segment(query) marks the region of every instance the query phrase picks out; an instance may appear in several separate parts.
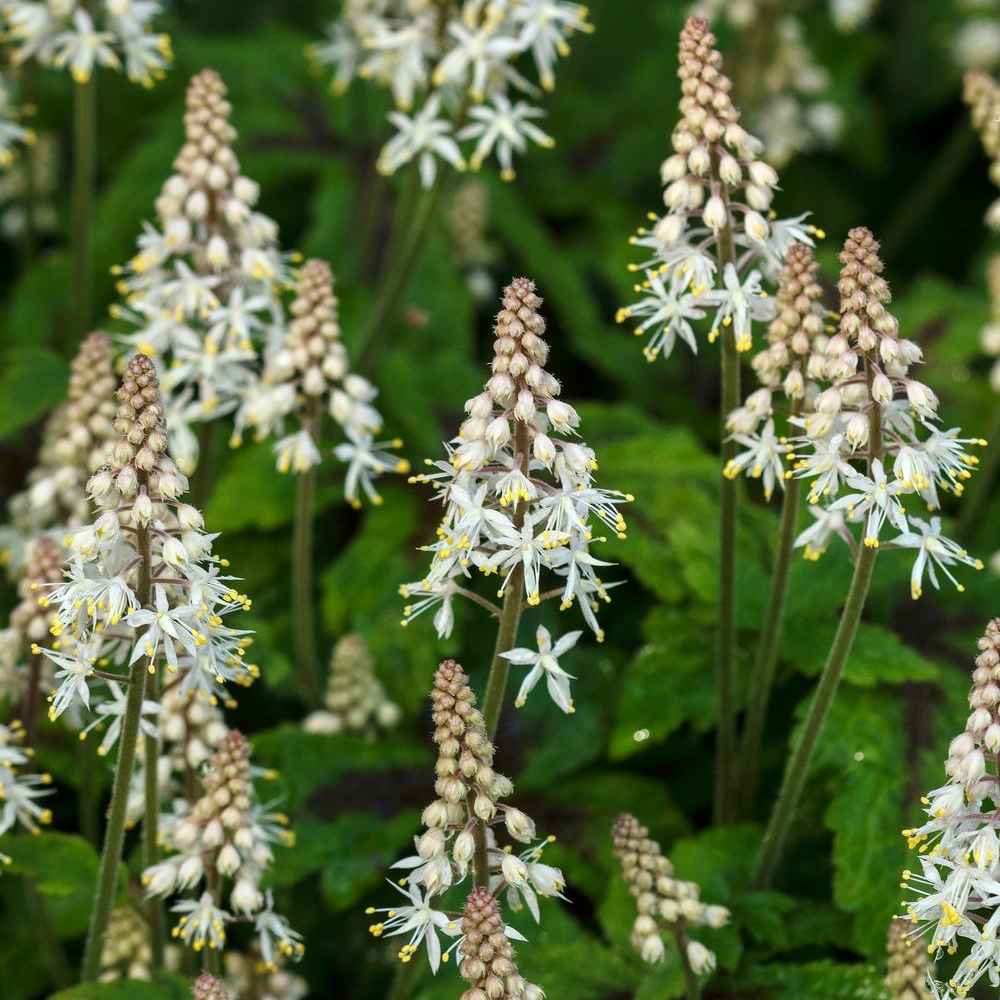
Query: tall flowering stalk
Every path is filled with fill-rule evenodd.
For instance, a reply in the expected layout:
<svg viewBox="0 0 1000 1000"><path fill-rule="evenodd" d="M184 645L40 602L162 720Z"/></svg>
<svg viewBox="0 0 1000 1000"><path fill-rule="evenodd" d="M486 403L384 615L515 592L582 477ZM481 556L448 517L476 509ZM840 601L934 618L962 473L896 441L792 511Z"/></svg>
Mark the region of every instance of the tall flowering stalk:
<svg viewBox="0 0 1000 1000"><path fill-rule="evenodd" d="M152 718L157 714L161 666L182 692L198 691L211 698L224 682L250 683L258 670L242 661L244 632L225 626L224 617L250 604L220 572L222 561L212 554L212 537L203 533L203 520L197 509L179 501L188 483L169 455L163 403L152 361L141 354L130 359L120 388L114 427L118 437L109 462L90 478L87 490L102 512L95 521L72 532L66 539L70 552L64 582L50 589L45 600L55 613L52 646L41 650L57 667L49 714L53 720L71 709L90 709L93 690L103 688L108 693L94 709L111 723L109 731L120 747L83 969L84 980L93 980L98 973L103 940L114 899L125 828L130 783L140 730L145 733L145 759L158 757L158 734ZM145 770L144 859L150 864L156 861L159 797L157 768ZM162 929L157 937L158 909L150 908L154 965L162 963ZM104 670L105 661L117 669Z"/></svg>
<svg viewBox="0 0 1000 1000"><path fill-rule="evenodd" d="M180 892L186 895L171 908L180 917L171 934L196 952L222 953L230 925L243 922L252 925L264 964L274 970L279 960L300 958L304 950L300 937L273 908L273 894L261 890L261 880L273 860L273 843L294 844L294 836L284 828L288 819L258 801L253 781L255 770L250 763L251 747L240 732L229 731L213 754L201 781L203 791L188 811L170 816L164 826L164 837L169 853L165 860L146 867L141 878L150 896L161 897Z"/></svg>
<svg viewBox="0 0 1000 1000"><path fill-rule="evenodd" d="M731 82L722 69L722 59L706 19L691 16L679 36L678 73L681 80L680 118L671 137L674 152L661 166L667 212L661 217L651 216L653 227L641 229L630 241L648 255L645 260L630 267L644 276L636 288L640 301L618 310L617 321L637 320L636 335L650 337L643 351L648 361L669 357L678 338L698 352L692 321L705 318L707 309L715 309L709 339L710 344L721 338L721 436L724 463L735 459L738 443L727 435L726 417L740 405L740 353L751 350L753 323L774 318L774 304L763 288L761 270L773 276L789 246L796 241L812 244L803 217L768 222L762 213L769 212L779 175L758 156L762 145L739 124L740 114L730 98ZM734 675L737 484L727 478L722 482L720 511L719 650L718 662L719 711L715 781L715 813L721 819L730 809L729 791L735 758Z"/></svg>
<svg viewBox="0 0 1000 1000"><path fill-rule="evenodd" d="M724 907L700 902L700 888L695 882L685 882L674 878L673 866L656 841L650 838L648 830L632 815L625 813L617 818L611 832L614 851L622 867L622 875L636 903L638 913L631 935L633 946L644 961L655 964L663 960L666 951L661 934L668 930L675 939L685 976L688 1000L697 1000L701 995L699 978L712 973L716 965L716 956L698 941L690 939L687 932L690 927L706 926L718 929L728 923L729 911Z"/></svg>
<svg viewBox="0 0 1000 1000"><path fill-rule="evenodd" d="M745 804L753 802L759 778L759 762L764 726L778 655L793 547L797 534L801 480L784 468L783 457L789 451L784 438L775 432L775 398L789 434L797 430L791 423L810 410L819 390L813 376L825 370L826 322L830 313L821 305L822 289L818 280L818 266L808 245L797 243L790 247L778 278L776 313L768 328L768 345L755 355L752 365L763 387L750 394L745 403L727 417L727 427L742 450L725 466L724 475L731 478L743 473L763 481L765 496L769 501L777 484L784 490L778 540L772 569L770 603L757 648L751 680L748 710L742 734L738 769L732 794L740 796Z"/></svg>
<svg viewBox="0 0 1000 1000"><path fill-rule="evenodd" d="M899 336L898 323L887 307L891 296L876 240L868 229L851 229L841 254L839 331L826 342L822 389L815 397L810 412L796 419L803 433L793 438L796 477L813 480L810 497L815 523L799 535L796 543L819 556L832 536L842 537L854 557L854 571L834 639L774 807L755 867L755 884L768 886L782 857L809 769L812 754L833 702L865 604L877 554L881 548L907 549L915 554L911 577L911 595L919 599L926 576L936 588L939 572L961 589L950 568L963 563L981 569L983 564L942 534L939 516L925 520L906 510L904 498L916 498L932 513L939 507L939 490L960 493L977 460L967 449L981 440L962 438L960 428L938 428L938 399L931 389L911 376L910 369L922 359L919 346ZM899 534L883 546L881 537L887 521ZM861 524L861 545L855 541L850 525Z"/></svg>
<svg viewBox="0 0 1000 1000"><path fill-rule="evenodd" d="M162 11L158 0L109 0L99 6L80 0L40 3L35 0L10 0L0 10L13 46L13 59L18 65L32 60L46 68L68 69L74 81L74 120L72 242L74 328L81 337L92 320L93 205L95 196L97 108L95 69L99 66L124 71L130 80L147 87L163 76L172 58L169 36L151 31L152 20Z"/></svg>
<svg viewBox="0 0 1000 1000"><path fill-rule="evenodd" d="M380 153L377 166L386 175L413 164L425 191L400 237L380 297L361 338L362 360L374 337L392 323L425 244L447 179L442 164L457 171L478 170L489 158L496 158L503 180L514 180L514 157L525 153L532 144L549 149L555 141L536 124L545 111L524 98L539 93L526 74L533 69L546 92L555 89L555 63L570 52L569 38L592 31L585 6L566 0L522 0L515 4L468 0L377 0L345 4L343 15L329 26L326 40L308 49L313 61L334 68L333 92L342 94L357 76L389 89L398 108L387 116L394 132Z"/></svg>
<svg viewBox="0 0 1000 1000"><path fill-rule="evenodd" d="M561 385L546 369L548 354L541 300L529 278L515 278L505 290L496 320L492 374L482 393L466 401L467 418L448 447L446 461L427 462L434 471L413 476L410 481L434 484L445 511L434 542L424 548L433 554L425 579L403 586L405 625L428 609L435 608L434 625L442 639L452 634L454 598L462 597L483 606L498 619L498 634L483 707L489 737L496 732L511 663L532 667L516 701L522 705L531 688L544 676L553 700L566 712L573 711L569 680L557 659L577 642L581 632L570 632L553 645L547 629L537 629L537 651L515 647L522 610L558 596L563 611L576 604L599 642L605 635L597 619L598 601L609 601L609 584L600 579L600 567L611 565L591 553L597 521L623 538L627 529L619 507L633 497L594 486L595 454L585 443L573 441L581 419L573 407L559 399ZM500 578L501 608L466 585L475 571ZM541 588L549 572L557 585L548 591Z"/></svg>
<svg viewBox="0 0 1000 1000"><path fill-rule="evenodd" d="M240 439L244 426L252 427L258 439L275 431L291 419L298 429L276 442L277 466L281 472L293 471L298 476L293 531L293 626L298 660L313 702L321 700L316 645L313 562L316 468L322 460L320 444L324 411L339 425L347 439L333 451L338 459L348 464L344 494L353 507L360 508L364 496L377 505L383 501L373 482L384 472L408 473L409 463L386 450L401 446L402 441L376 441L384 420L373 403L379 392L367 379L351 371L346 349L340 338L339 311L329 264L319 260L308 260L296 276L295 296L290 306L291 321L283 335L273 340L266 354L261 379L246 390L236 417L236 441Z"/></svg>
<svg viewBox="0 0 1000 1000"><path fill-rule="evenodd" d="M1000 921L996 887L1000 866L1000 804L998 758L1000 751L1000 619L991 620L979 641L969 700L971 711L964 731L951 741L945 763L946 783L921 799L929 819L921 827L902 831L910 848L919 850L919 871L904 870L902 878L908 893L902 904L909 919L909 936L916 940L927 938L927 952L936 957L962 953L957 969L946 983L936 981L934 996L943 1000L967 997L984 975L994 989L1000 982L1000 958L995 939Z"/></svg>
<svg viewBox="0 0 1000 1000"><path fill-rule="evenodd" d="M238 135L229 118L232 110L223 80L208 68L193 76L187 91L184 119L185 141L155 203L158 224L146 223L138 240L138 252L117 273L126 305L113 307L112 314L135 327L125 339L134 349L153 357L161 367L172 452L181 471L191 476L203 450L190 425L201 424L206 439L211 429L210 421L235 411L258 382L260 351L282 337L284 321L280 295L291 279L288 257L279 250L277 223L255 209L260 187L242 173L233 145ZM198 477L204 488L207 471Z"/></svg>
<svg viewBox="0 0 1000 1000"><path fill-rule="evenodd" d="M503 927L496 901L504 893L512 909L527 907L537 923L540 919L538 897L560 897L564 882L561 871L540 861L550 837L516 854L512 846L499 849L496 836L502 826L514 841L531 846L536 837L534 821L523 812L500 801L511 796L514 784L493 767L494 748L464 669L453 660L444 660L436 670L430 699L438 754L435 766L435 799L422 813L425 831L415 839L416 853L397 862L393 867L409 871L397 890L407 899L406 905L367 909L368 915L387 914L368 927L374 937L409 935L398 956L408 963L422 944L434 974L455 948L459 950L461 975L481 989L483 979L500 970L474 964L484 959L478 936L468 937L469 925L443 906L443 896L473 875L475 887L466 903L486 917L499 933ZM505 992L487 995L522 1000L543 995L539 991L523 993L528 984L506 982ZM455 940L443 950L438 933ZM508 926L505 936L525 940ZM510 970L498 976L501 982L516 974Z"/></svg>

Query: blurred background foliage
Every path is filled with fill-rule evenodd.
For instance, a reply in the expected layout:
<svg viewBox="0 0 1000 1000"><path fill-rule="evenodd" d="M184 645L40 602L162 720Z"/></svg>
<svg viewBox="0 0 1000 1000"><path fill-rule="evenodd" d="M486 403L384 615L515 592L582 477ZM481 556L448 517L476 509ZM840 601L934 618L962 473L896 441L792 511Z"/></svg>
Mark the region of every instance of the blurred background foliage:
<svg viewBox="0 0 1000 1000"><path fill-rule="evenodd" d="M485 174L492 275L498 287L513 274L530 274L546 299L554 370L583 415L585 435L601 459L601 484L636 494L628 539L606 544L626 581L605 616L606 642L580 646L575 661L577 714L563 719L543 697L504 715L497 741L499 766L516 780L516 802L559 839L548 859L565 869L571 905L549 905L521 952L522 972L558 1000L666 1000L684 992L676 960L650 972L628 947L633 908L611 854L608 830L618 810L635 811L661 841L681 877L701 881L706 899L732 907L734 925L705 935L721 962L708 997L785 997L803 1000L879 996L886 929L908 854L898 831L918 817L920 790L938 785L946 743L961 727L974 641L998 605L999 580L989 569L967 580L966 593L929 591L918 605L909 598L909 558L889 552L879 562L872 599L814 768L792 850L774 892L748 892L749 868L795 725L831 638L850 571L843 548L795 567L777 690L767 735L765 786L751 823L710 829L718 500L716 348L647 366L632 338L610 318L630 296L628 235L659 199L658 173L676 110L675 42L687 5L676 0L594 0L595 32L561 65L546 124L559 146L526 157L513 186ZM481 686L493 638L476 608L461 607L452 640L437 641L427 619L402 630L398 584L421 576L419 544L432 535L437 512L420 488L387 483L384 506L355 512L342 502L329 464L316 540L325 645L354 629L369 639L383 684L406 713L400 728L374 739L305 735L289 633L288 590L293 483L275 474L269 444L224 453L205 516L251 595L262 681L242 697L234 722L251 734L260 762L280 769L280 791L300 838L275 866L274 886L309 945L301 970L315 996L385 997L393 987L395 946L369 939L363 907L391 896L382 872L407 846L432 788L427 688L438 659L454 655ZM882 239L902 328L926 350L927 374L951 421L986 437L998 416L978 338L990 314L983 269L993 247L981 218L993 194L985 162L960 101L960 74L949 54L956 9L939 0L894 0L853 35L834 30L825 4L805 4L803 25L846 118L840 146L798 156L782 170L781 215L810 211L829 236L818 252L832 281L838 244L851 226L866 224ZM194 71L212 65L229 86L244 172L262 185L262 209L279 221L284 246L331 260L349 345L372 305L402 181L380 179L372 165L384 135L384 96L362 85L335 99L303 55L338 6L332 0L176 2L169 21L177 62L165 81L149 92L106 74L100 78L99 196L96 222L97 298L106 306L115 299L111 266L127 259L180 143L184 87ZM36 128L54 137L56 227L27 266L16 238L0 243L0 490L15 493L34 458L41 419L62 397L74 344L68 341L67 186L71 105L69 79L48 73L38 78ZM447 224L447 198L399 324L379 331L370 359L386 423L415 465L455 431L464 399L479 390L491 350L494 299L473 296ZM7 837L13 868L0 882L0 965L10 1000L44 994L59 977L41 941L59 938L75 960L89 908L96 856L76 830L74 758L55 735L38 752L59 784L55 830L39 839ZM750 490L741 515L740 664L749 669L765 598L777 515ZM993 482L974 485L963 538L986 561L1000 546L1000 500ZM422 1000L456 998L463 987L447 965L435 981L419 968L412 995ZM71 993L75 997L182 996L176 984ZM723 29L719 39L731 65L747 40ZM32 875L51 915L42 927L25 878ZM564 630L555 610L526 617L522 642L538 620Z"/></svg>

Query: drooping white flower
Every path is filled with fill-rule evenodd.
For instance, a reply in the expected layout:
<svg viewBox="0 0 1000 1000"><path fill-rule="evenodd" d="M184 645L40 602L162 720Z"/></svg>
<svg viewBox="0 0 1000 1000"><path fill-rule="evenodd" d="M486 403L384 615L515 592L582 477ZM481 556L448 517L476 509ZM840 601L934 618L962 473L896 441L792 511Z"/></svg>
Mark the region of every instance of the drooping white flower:
<svg viewBox="0 0 1000 1000"><path fill-rule="evenodd" d="M544 675L550 696L563 712L570 714L575 711L570 690L570 681L574 678L560 667L559 658L575 646L581 635L582 631L574 631L561 636L553 646L551 635L544 626L539 626L536 631L537 651L524 648L516 648L500 654L512 664L531 667L523 681L514 704L521 708L526 702L527 697Z"/></svg>

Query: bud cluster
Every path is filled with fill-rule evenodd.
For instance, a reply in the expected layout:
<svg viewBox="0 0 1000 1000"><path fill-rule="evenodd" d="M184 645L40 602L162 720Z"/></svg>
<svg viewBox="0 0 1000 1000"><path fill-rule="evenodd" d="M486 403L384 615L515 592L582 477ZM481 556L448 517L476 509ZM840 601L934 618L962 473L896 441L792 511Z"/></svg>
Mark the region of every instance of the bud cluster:
<svg viewBox="0 0 1000 1000"><path fill-rule="evenodd" d="M972 710L964 731L951 742L944 768L949 781L921 798L928 818L922 826L902 831L910 848L920 851L920 872L904 870L901 885L911 896L903 901L911 938L927 935L927 952L936 959L963 950L963 956L941 996L967 997L984 974L993 982L1000 976L1000 959L994 946L1000 915L995 887L1000 871L1000 823L997 762L1000 735L1000 619L992 619L979 640L969 701Z"/></svg>
<svg viewBox="0 0 1000 1000"><path fill-rule="evenodd" d="M274 949L264 946L263 934L275 935L279 955L297 959L303 951L299 938L273 910L270 895L262 892L259 885L266 869L273 861L272 845L278 841L293 846L295 837L284 828L288 818L278 813L270 813L258 803L253 783L250 745L238 731L230 731L215 750L201 779L203 792L188 813L168 818L164 836L172 855L144 871L142 881L149 895L166 896L178 891L196 892L202 881L229 880L228 911L217 905L208 889L197 899L184 899L172 908L182 915L172 934L197 951L206 946L220 949L225 945L227 925L239 920L253 923L261 936L260 946L267 962Z"/></svg>
<svg viewBox="0 0 1000 1000"><path fill-rule="evenodd" d="M138 241L139 251L120 272L119 290L128 303L111 310L137 328L125 338L134 348L155 358L166 371L163 377L171 428L171 446L182 469L189 474L198 463L198 441L188 425L232 412L258 380L258 347L281 336L283 315L279 294L290 279L286 257L279 251L277 223L254 208L259 196L259 185L242 174L233 146L237 134L230 121L231 108L223 81L215 71L206 69L194 76L187 90L184 143L156 202L158 227L147 225Z"/></svg>
<svg viewBox="0 0 1000 1000"><path fill-rule="evenodd" d="M23 577L18 584L19 602L12 611L10 617L10 626L19 637L23 646L27 647L45 640L49 633L52 616L45 599L48 589L63 580L63 554L61 548L50 535L40 535L28 548Z"/></svg>
<svg viewBox="0 0 1000 1000"><path fill-rule="evenodd" d="M129 903L114 908L111 913L101 952L101 972L99 978L100 982L112 982L120 979L145 981L151 978L152 953L148 926L138 910Z"/></svg>
<svg viewBox="0 0 1000 1000"><path fill-rule="evenodd" d="M347 731L356 732L370 732L377 728L391 728L397 724L401 714L398 706L388 698L382 685L375 673L373 659L367 643L360 634L352 633L340 638L333 651L325 698L325 709L311 713L304 721L303 726L309 732L331 734Z"/></svg>
<svg viewBox="0 0 1000 1000"><path fill-rule="evenodd" d="M400 589L405 598L417 598L404 608L406 623L430 607L439 606L434 621L439 636L447 638L453 628L453 597L464 593L470 567L503 577L497 596L504 597L511 586L521 589L529 606L541 603L543 570L552 570L560 586L545 596L560 597L562 610L577 602L586 621L600 641L604 637L595 613L599 601L609 601L608 587L598 575L598 567L609 565L591 554L591 544L603 539L593 533L592 517L623 538L627 529L619 508L632 496L598 488L592 482L597 463L594 451L576 438L581 420L575 408L560 399L560 384L546 368L549 351L539 297L531 280L517 277L505 290L496 320L492 374L482 393L465 402L467 416L448 450L448 462L427 462L435 471L411 477L411 482L433 483L446 509L434 543L424 548L434 554L427 577Z"/></svg>
<svg viewBox="0 0 1000 1000"><path fill-rule="evenodd" d="M888 972L885 982L891 1000L931 1000L931 994L927 986L929 964L925 949L915 944L910 934L910 924L904 919L896 918L890 924L887 938Z"/></svg>
<svg viewBox="0 0 1000 1000"><path fill-rule="evenodd" d="M231 995L222 982L207 973L202 973L194 982L192 990L192 1000L231 1000Z"/></svg>
<svg viewBox="0 0 1000 1000"><path fill-rule="evenodd" d="M376 442L373 437L382 429L382 416L373 404L378 392L365 377L351 372L346 349L340 338L341 333L332 273L326 261L309 260L301 267L296 278L295 297L290 306L291 321L283 338L278 338L265 357L262 379L245 393L236 417L233 444L240 444L244 426L253 427L258 440L283 427L286 418L294 417L300 430L280 439L275 445L278 471L302 473L320 463L319 437L324 408L344 431L348 441L334 451L338 458L349 463L345 493L353 506L360 506L359 487L377 504L380 499L373 486L373 478L384 471L409 472L409 464L384 451L388 447L398 447L402 442Z"/></svg>
<svg viewBox="0 0 1000 1000"><path fill-rule="evenodd" d="M973 126L979 132L983 148L990 160L989 175L994 184L1000 187L1000 85L987 73L980 71L970 71L965 74L963 97L969 106ZM1000 197L990 205L985 217L986 224L993 230L1000 229Z"/></svg>
<svg viewBox="0 0 1000 1000"><path fill-rule="evenodd" d="M505 890L509 904L517 910L526 905L536 921L540 920L538 897L560 896L565 883L561 870L540 862L545 847L555 839L550 837L516 855L510 847L499 849L494 831L502 823L512 840L529 844L536 837L534 820L521 811L499 801L511 795L514 785L493 767L494 750L466 674L457 662L445 659L435 673L431 697L431 712L438 755L435 767L435 800L423 810L424 832L415 838L416 853L397 862L391 867L410 870L403 882L410 905L368 909L368 914L389 914L368 928L375 937L412 933L398 956L408 962L422 942L426 944L431 969L436 972L443 957L435 928L452 937L458 934L457 923L432 907L432 900L467 878L474 863L486 863L491 891L497 896ZM420 912L432 914L430 921L410 919Z"/></svg>
<svg viewBox="0 0 1000 1000"><path fill-rule="evenodd" d="M575 3L432 3L421 0L380 0L345 4L342 16L329 26L326 40L309 48L316 64L334 67L334 92L344 92L356 76L373 81L390 91L398 109L387 116L396 131L379 155L378 168L388 175L415 160L424 187L435 183L439 159L459 171L479 169L490 156L495 156L505 180L514 179L514 155L523 153L531 142L548 149L555 142L534 123L545 111L527 101L514 99L517 93L538 94L523 65L529 58L545 91L555 87L555 64L560 56L569 55L569 37L592 31L585 6ZM458 144L467 141L474 143L466 156Z"/></svg>
<svg viewBox="0 0 1000 1000"><path fill-rule="evenodd" d="M513 948L506 934L506 930L497 901L488 889L479 886L468 895L462 915L461 959L459 965L460 974L471 986L461 994L461 1000L541 1000L545 995L541 988L526 981L518 972Z"/></svg>
<svg viewBox="0 0 1000 1000"><path fill-rule="evenodd" d="M724 907L700 902L700 890L697 884L676 879L669 859L663 855L658 843L650 838L647 829L631 814L621 814L612 828L613 849L620 862L624 879L636 903L638 914L632 930L632 945L645 961L657 964L666 954L661 932L669 928L685 946L685 959L697 976L710 972L715 968L715 955L698 942L686 940L685 928L701 926L720 928L728 922L730 912Z"/></svg>
<svg viewBox="0 0 1000 1000"><path fill-rule="evenodd" d="M665 215L650 214L651 228L643 227L629 241L649 254L646 260L629 266L645 277L634 287L641 300L618 310L616 321L637 320L636 336L652 335L643 350L650 363L660 356L669 357L679 337L696 353L698 345L691 322L705 318L706 307L716 309L708 338L712 343L726 330L740 352L752 349L752 323L773 319L774 305L763 288L761 270L773 278L792 243L813 243L809 234L823 235L813 227L802 224L805 217L767 220L779 180L776 171L760 157L761 143L739 124L740 114L731 100L732 82L722 69L722 59L705 18L689 17L680 35L677 72L681 80L680 118L672 134L673 153L661 166Z"/></svg>
<svg viewBox="0 0 1000 1000"><path fill-rule="evenodd" d="M495 294L495 284L489 269L498 253L487 237L490 214L489 192L486 186L478 180L468 180L459 185L452 196L447 215L447 223L452 245L452 252L456 261L463 270L470 293L479 301L483 301Z"/></svg>

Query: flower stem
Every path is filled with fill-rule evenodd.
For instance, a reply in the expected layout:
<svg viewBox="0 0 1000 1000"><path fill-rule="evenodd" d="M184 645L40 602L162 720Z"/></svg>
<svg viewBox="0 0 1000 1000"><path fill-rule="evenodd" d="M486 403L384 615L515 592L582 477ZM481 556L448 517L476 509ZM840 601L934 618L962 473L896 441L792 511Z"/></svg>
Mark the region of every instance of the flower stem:
<svg viewBox="0 0 1000 1000"><path fill-rule="evenodd" d="M851 650L868 594L878 549L874 546L862 545L859 549L850 586L838 626L797 746L789 763L763 839L753 873L753 886L759 889L768 888L783 856L788 837L808 774L811 758L833 703L846 662ZM878 404L869 402L869 472L874 459L882 457L881 411ZM869 398L871 402L872 367L866 357L865 370Z"/></svg>
<svg viewBox="0 0 1000 1000"><path fill-rule="evenodd" d="M735 757L735 729L733 700L735 641L736 517L738 501L736 480L721 476L720 516L719 636L718 665L719 719L716 744L714 814L717 822L726 820L731 812L731 766ZM735 331L731 326L721 330L721 379L720 434L723 468L735 455L736 443L728 439L726 423L728 414L740 405L740 361L736 346ZM735 257L731 217L725 185L720 182L719 189L726 207L727 224L719 233L717 248L720 275L728 264L735 264ZM712 173L717 173L718 166L715 162Z"/></svg>
<svg viewBox="0 0 1000 1000"><path fill-rule="evenodd" d="M431 229L431 224L445 187L445 178L443 172L438 175L431 188L423 192L417 203L410 226L399 252L391 263L390 270L379 298L358 340L356 347L357 366L359 371L367 370L371 363L377 339L392 326L415 269L418 264Z"/></svg>
<svg viewBox="0 0 1000 1000"><path fill-rule="evenodd" d="M761 741L776 668L791 565L791 558L798 520L801 481L796 478L786 480L780 521L778 547L774 559L769 609L758 646L750 688L748 714L743 730L738 769L738 781L734 784L733 792L742 802L744 809L752 805L759 781ZM798 407L793 405L792 415L796 414Z"/></svg>
<svg viewBox="0 0 1000 1000"><path fill-rule="evenodd" d="M144 778L145 806L143 832L143 868L151 867L159 861L159 846L158 823L160 804L157 763L159 758L160 745L158 736L146 733L144 737ZM154 973L163 968L165 940L165 921L162 900L157 897L151 897L146 904L146 916L150 931L151 959L150 967ZM154 673L147 678L147 692L151 700L158 700L160 696L158 676Z"/></svg>
<svg viewBox="0 0 1000 1000"><path fill-rule="evenodd" d="M95 193L96 159L96 75L91 75L87 82L74 84L73 206L71 247L72 257L73 319L70 328L77 340L88 331L92 318L93 236L93 209Z"/></svg>
<svg viewBox="0 0 1000 1000"><path fill-rule="evenodd" d="M316 627L313 602L314 565L313 554L316 479L315 466L296 476L296 502L293 529L293 546L292 613L294 637L299 674L304 695L311 704L318 704L322 701L317 659Z"/></svg>

